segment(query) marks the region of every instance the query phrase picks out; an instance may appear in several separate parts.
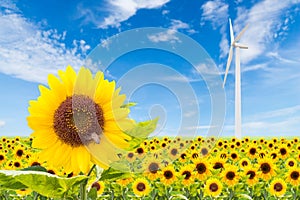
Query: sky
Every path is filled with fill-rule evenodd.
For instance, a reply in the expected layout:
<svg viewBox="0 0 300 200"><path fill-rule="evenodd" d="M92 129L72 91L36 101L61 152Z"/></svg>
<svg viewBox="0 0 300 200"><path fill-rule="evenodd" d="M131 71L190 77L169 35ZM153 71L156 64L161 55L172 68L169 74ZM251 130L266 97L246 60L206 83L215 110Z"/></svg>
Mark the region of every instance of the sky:
<svg viewBox="0 0 300 200"><path fill-rule="evenodd" d="M237 0L227 1L223 0L207 1L155 0L151 1L143 0L80 1L49 1L27 0L17 1L1 0L0 7L0 136L30 135L32 131L27 125L28 101L36 99L39 95L38 84L47 85L47 74L57 74L57 69L65 69L67 65L71 65L77 70L99 50L105 53L97 55L102 64L110 55L115 55L115 59L109 62L109 66L102 68L107 79L116 81L130 101L138 102L136 106L132 108L130 116L138 121L159 117L159 123L154 135L178 135L178 129L183 126L181 135L205 135L212 126L222 126L221 132L214 133L225 137L234 135L234 58L230 69L225 88L221 86L224 75L230 45L229 26L228 19L231 18L235 37L248 23L248 28L239 41L248 46L248 50L241 50L242 104L242 135L259 137L272 136L298 136L300 132L300 54L300 0ZM133 46L144 37L149 40L150 48L134 49ZM128 53L118 55L115 48L126 49ZM114 36L125 40L115 44ZM139 29L137 36L129 31ZM215 115L222 120L213 121ZM152 33L147 27L154 28ZM191 46L195 42L200 46ZM226 110L223 110L223 102Z"/></svg>

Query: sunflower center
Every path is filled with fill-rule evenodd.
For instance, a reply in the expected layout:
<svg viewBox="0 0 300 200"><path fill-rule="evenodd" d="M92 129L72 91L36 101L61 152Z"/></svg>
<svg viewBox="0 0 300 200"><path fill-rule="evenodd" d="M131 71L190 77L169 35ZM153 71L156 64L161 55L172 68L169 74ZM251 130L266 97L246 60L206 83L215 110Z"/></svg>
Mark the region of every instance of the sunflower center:
<svg viewBox="0 0 300 200"><path fill-rule="evenodd" d="M192 175L190 171L185 171L181 174L186 178L183 179L188 180L191 176Z"/></svg>
<svg viewBox="0 0 300 200"><path fill-rule="evenodd" d="M173 177L173 173L170 171L168 170L164 172L164 177L167 179L171 179Z"/></svg>
<svg viewBox="0 0 300 200"><path fill-rule="evenodd" d="M278 192L282 191L283 187L281 183L277 183L274 185L274 189L277 193Z"/></svg>
<svg viewBox="0 0 300 200"><path fill-rule="evenodd" d="M2 155L0 155L0 161L4 160L4 156Z"/></svg>
<svg viewBox="0 0 300 200"><path fill-rule="evenodd" d="M140 182L141 183L138 183L136 187L138 191L142 192L143 191L146 189L146 185L144 183Z"/></svg>
<svg viewBox="0 0 300 200"><path fill-rule="evenodd" d="M33 166L40 166L40 163L35 161L30 165Z"/></svg>
<svg viewBox="0 0 300 200"><path fill-rule="evenodd" d="M250 175L249 178L250 179L254 179L254 178L256 174L254 171L248 171L246 175Z"/></svg>
<svg viewBox="0 0 300 200"><path fill-rule="evenodd" d="M151 163L148 168L150 172L154 174L155 172L156 174L159 168L159 165L156 163Z"/></svg>
<svg viewBox="0 0 300 200"><path fill-rule="evenodd" d="M88 144L94 141L99 144L99 135L103 132L104 124L104 118L102 109L91 99L84 95L74 95L67 98L63 101L55 112L54 117L54 128L55 132L61 141L74 147Z"/></svg>
<svg viewBox="0 0 300 200"><path fill-rule="evenodd" d="M200 174L202 174L206 172L206 165L202 163L200 163L196 165L197 172Z"/></svg>
<svg viewBox="0 0 300 200"><path fill-rule="evenodd" d="M256 149L255 148L251 148L249 152L250 152L251 155L254 155L256 153Z"/></svg>
<svg viewBox="0 0 300 200"><path fill-rule="evenodd" d="M261 169L264 174L269 173L271 170L271 166L267 163L262 163L261 165Z"/></svg>
<svg viewBox="0 0 300 200"><path fill-rule="evenodd" d="M210 191L214 192L218 191L218 185L216 183L212 183L212 185L211 183L209 187Z"/></svg>
<svg viewBox="0 0 300 200"><path fill-rule="evenodd" d="M298 179L300 175L298 171L293 171L290 175L290 176L293 180L297 180Z"/></svg>
<svg viewBox="0 0 300 200"><path fill-rule="evenodd" d="M208 154L208 149L204 148L201 149L201 154L204 156Z"/></svg>
<svg viewBox="0 0 300 200"><path fill-rule="evenodd" d="M281 156L282 155L286 155L287 153L286 149L285 148L281 148L280 151Z"/></svg>
<svg viewBox="0 0 300 200"><path fill-rule="evenodd" d="M293 161L289 161L288 165L292 167L292 165L293 167L295 163Z"/></svg>
<svg viewBox="0 0 300 200"><path fill-rule="evenodd" d="M216 162L214 166L213 167L214 169L218 169L223 168L223 164L219 162Z"/></svg>
<svg viewBox="0 0 300 200"><path fill-rule="evenodd" d="M171 154L174 156L176 156L178 152L178 150L174 148L174 149L171 150Z"/></svg>
<svg viewBox="0 0 300 200"><path fill-rule="evenodd" d="M144 149L140 147L136 150L138 154L143 154L144 153Z"/></svg>
<svg viewBox="0 0 300 200"><path fill-rule="evenodd" d="M226 173L226 178L229 180L233 180L235 176L235 173L231 171L230 171Z"/></svg>
<svg viewBox="0 0 300 200"><path fill-rule="evenodd" d="M98 182L94 182L92 185L92 188L94 188L98 191L99 191L101 187L99 183Z"/></svg>
<svg viewBox="0 0 300 200"><path fill-rule="evenodd" d="M187 158L186 157L186 154L184 152L183 155L182 153L180 157L183 159Z"/></svg>
<svg viewBox="0 0 300 200"><path fill-rule="evenodd" d="M236 159L237 158L237 154L233 153L231 155L232 159Z"/></svg>
<svg viewBox="0 0 300 200"><path fill-rule="evenodd" d="M23 150L17 150L16 155L20 157L23 155Z"/></svg>
<svg viewBox="0 0 300 200"><path fill-rule="evenodd" d="M247 161L243 161L242 164L242 166L248 166L248 162Z"/></svg>
<svg viewBox="0 0 300 200"><path fill-rule="evenodd" d="M133 158L134 154L131 152L130 153L129 152L127 156L129 157L127 158Z"/></svg>

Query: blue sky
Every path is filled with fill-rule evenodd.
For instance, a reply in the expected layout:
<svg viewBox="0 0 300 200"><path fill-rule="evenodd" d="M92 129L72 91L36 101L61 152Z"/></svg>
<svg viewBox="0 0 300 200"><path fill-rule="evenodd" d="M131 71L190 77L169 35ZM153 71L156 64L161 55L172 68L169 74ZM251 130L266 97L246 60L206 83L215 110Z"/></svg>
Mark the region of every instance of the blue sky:
<svg viewBox="0 0 300 200"><path fill-rule="evenodd" d="M242 85L242 111L243 135L254 136L295 136L300 134L300 57L299 53L300 45L300 0L281 1L277 0L248 1L244 0L224 1L226 0L206 1L156 0L151 1L141 0L85 1L45 1L29 0L15 1L1 0L0 8L0 135L28 135L32 132L27 126L26 117L28 113L28 101L39 96L38 84L47 84L47 74L52 73L56 74L58 69L63 69L69 64L78 69L98 44L105 44L106 39L115 35L131 29L149 27L159 27L169 29L163 33L152 37L152 42L176 42L176 32L183 33L197 42L207 51L219 70L218 77L223 78L229 47L229 30L228 17L232 19L235 33L241 31L245 25L249 23L249 28L242 37L241 42L248 45L249 49L241 51ZM198 134L205 134L210 125L211 113L211 100L209 91L199 74L191 73L193 66L185 60L169 52L149 50L136 51L123 56L116 60L105 73L107 78L118 80L131 69L135 66L150 63L156 63L167 66L185 76L184 82L189 83L195 92L200 113L199 123L195 126L185 127L187 131L197 130ZM153 116L161 116L159 134L176 134L176 130L182 118L195 118L199 113L192 109L188 112L181 113L176 96L165 88L155 84L142 86L129 99L139 103L133 110L131 116L137 120L145 120ZM226 97L226 114L222 134L224 136L232 136L234 132L234 64L232 64L225 89ZM176 79L166 76L171 81L180 83L183 79ZM194 104L189 96L185 104Z"/></svg>

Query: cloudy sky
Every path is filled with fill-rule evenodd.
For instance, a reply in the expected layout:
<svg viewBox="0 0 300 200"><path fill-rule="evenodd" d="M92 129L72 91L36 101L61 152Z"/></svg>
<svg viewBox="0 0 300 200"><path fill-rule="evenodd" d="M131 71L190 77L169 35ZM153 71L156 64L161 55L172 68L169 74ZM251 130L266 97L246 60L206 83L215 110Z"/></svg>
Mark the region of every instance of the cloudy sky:
<svg viewBox="0 0 300 200"><path fill-rule="evenodd" d="M169 44L182 43L176 32L181 33L194 40L202 46L212 59L218 71L217 75L223 78L230 44L228 18L232 19L235 36L248 24L248 28L240 41L248 46L249 50L241 50L242 90L242 111L243 135L254 136L295 136L300 134L300 54L300 0L253 0L249 1L243 0L188 1L174 0L119 0L86 2L88 1L49 1L27 0L17 1L1 0L0 11L0 135L29 135L32 131L28 128L26 119L29 100L38 98L38 84L47 84L48 73L56 74L58 69L64 69L69 64L78 69L99 43L104 47L108 38L132 29L150 27L165 28L165 31L155 35L148 35L149 40L154 43L164 42ZM187 132L195 129L200 134L205 134L211 124L211 95L199 74L192 73L194 68L202 73L204 69L202 65L194 66L183 59L170 53L146 49L142 51L137 51L124 56L115 62L111 69L105 71L106 77L118 81L134 66L150 63L166 65L183 75L183 79L166 75L164 78L175 83L188 83L195 92L197 105L200 111L199 123L185 128ZM142 87L129 99L139 103L132 111L131 117L140 120L148 119L152 112L161 118L159 134L175 134L179 122L184 118L198 118L199 113L192 109L181 114L175 94L155 84ZM222 134L224 136L233 136L234 130L234 62L230 69L225 89L226 99L226 112ZM185 104L196 104L190 96L186 100Z"/></svg>

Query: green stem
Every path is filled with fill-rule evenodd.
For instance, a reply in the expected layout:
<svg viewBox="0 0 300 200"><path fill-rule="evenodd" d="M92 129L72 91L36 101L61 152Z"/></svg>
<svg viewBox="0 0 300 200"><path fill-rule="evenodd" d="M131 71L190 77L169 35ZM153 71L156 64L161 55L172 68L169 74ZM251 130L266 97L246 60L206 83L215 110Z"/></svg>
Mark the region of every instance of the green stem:
<svg viewBox="0 0 300 200"><path fill-rule="evenodd" d="M84 182L80 184L80 200L87 200L87 192L86 188L88 181L87 179L85 182L84 180ZM96 165L94 164L89 171L87 175L89 177L94 169L95 169Z"/></svg>

